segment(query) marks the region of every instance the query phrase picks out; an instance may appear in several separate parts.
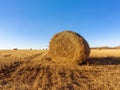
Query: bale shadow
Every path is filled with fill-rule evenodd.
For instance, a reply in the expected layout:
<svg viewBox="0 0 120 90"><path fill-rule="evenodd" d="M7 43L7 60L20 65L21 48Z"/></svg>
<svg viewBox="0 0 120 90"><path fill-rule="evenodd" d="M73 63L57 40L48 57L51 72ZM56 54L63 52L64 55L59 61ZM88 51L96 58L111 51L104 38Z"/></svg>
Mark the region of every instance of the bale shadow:
<svg viewBox="0 0 120 90"><path fill-rule="evenodd" d="M81 65L120 65L120 57L102 57L100 58L100 57L92 57L87 59L87 60L82 63ZM80 64L79 65L80 65Z"/></svg>

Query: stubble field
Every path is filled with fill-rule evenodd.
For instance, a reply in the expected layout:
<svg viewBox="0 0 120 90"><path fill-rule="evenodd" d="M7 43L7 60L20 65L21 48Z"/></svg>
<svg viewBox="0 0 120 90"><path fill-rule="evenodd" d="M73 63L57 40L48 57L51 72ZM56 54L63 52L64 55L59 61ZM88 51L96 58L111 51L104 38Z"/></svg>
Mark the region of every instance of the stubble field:
<svg viewBox="0 0 120 90"><path fill-rule="evenodd" d="M89 57L84 63L80 64L73 64L65 63L59 64L61 63L55 63L55 62L51 60L47 54L48 50L0 50L0 90L120 90L120 49L100 49L102 50L96 49L91 49L91 52Z"/></svg>

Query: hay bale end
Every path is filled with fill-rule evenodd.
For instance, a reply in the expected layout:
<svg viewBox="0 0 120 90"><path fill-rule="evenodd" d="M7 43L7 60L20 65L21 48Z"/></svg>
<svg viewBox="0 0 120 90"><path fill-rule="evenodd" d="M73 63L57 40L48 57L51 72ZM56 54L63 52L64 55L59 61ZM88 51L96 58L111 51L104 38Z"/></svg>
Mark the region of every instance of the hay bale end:
<svg viewBox="0 0 120 90"><path fill-rule="evenodd" d="M49 49L49 55L54 61L65 62L70 62L68 63L72 62L70 63L76 62L81 63L85 60L86 60L89 55L90 51L89 44L87 42L82 36L75 32L69 31L64 31L59 33L55 35L54 35L50 42Z"/></svg>

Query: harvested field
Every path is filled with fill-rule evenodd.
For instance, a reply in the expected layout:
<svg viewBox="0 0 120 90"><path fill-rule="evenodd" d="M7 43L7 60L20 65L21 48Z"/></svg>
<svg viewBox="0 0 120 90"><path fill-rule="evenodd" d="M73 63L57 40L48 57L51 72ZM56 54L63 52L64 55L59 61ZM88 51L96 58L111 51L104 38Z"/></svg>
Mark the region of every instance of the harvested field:
<svg viewBox="0 0 120 90"><path fill-rule="evenodd" d="M120 88L120 49L103 49L99 50L95 49L92 49L89 58L84 62L80 65L71 65L65 66L67 65L62 65L51 60L52 59L47 56L48 51L46 50L1 50L0 53L0 90L119 90Z"/></svg>

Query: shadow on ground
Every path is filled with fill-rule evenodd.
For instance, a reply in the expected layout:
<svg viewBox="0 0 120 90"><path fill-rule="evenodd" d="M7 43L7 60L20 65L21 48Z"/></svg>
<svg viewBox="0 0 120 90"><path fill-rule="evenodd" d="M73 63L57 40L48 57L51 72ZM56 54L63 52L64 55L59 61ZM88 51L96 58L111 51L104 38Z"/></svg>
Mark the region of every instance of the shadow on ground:
<svg viewBox="0 0 120 90"><path fill-rule="evenodd" d="M87 65L85 64L92 65L120 65L120 56L119 58L115 57L100 57L102 58L96 57L90 57L92 58L88 58L84 63L83 61L82 65Z"/></svg>

